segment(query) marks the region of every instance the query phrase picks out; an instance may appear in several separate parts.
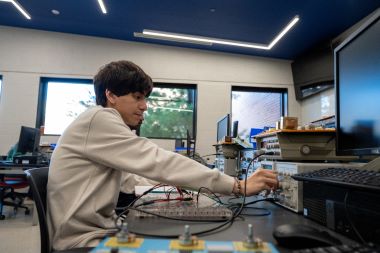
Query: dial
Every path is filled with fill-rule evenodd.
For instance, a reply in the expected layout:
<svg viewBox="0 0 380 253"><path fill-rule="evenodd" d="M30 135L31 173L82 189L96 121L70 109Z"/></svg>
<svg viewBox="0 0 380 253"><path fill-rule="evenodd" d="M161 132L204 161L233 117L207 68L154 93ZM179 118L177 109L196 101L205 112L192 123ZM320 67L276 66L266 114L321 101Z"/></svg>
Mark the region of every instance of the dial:
<svg viewBox="0 0 380 253"><path fill-rule="evenodd" d="M305 155L309 155L311 152L311 147L307 145L302 145L300 149L301 154Z"/></svg>

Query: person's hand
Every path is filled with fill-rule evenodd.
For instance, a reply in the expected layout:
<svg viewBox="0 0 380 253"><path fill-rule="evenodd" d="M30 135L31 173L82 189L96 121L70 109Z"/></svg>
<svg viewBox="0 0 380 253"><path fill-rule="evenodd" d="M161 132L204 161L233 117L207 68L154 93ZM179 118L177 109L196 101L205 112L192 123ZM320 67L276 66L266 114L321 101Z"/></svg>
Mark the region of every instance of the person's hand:
<svg viewBox="0 0 380 253"><path fill-rule="evenodd" d="M264 190L268 190L275 189L278 187L277 173L275 171L259 168L255 170L255 172L247 179L246 190L246 195L249 196L256 194ZM241 189L241 193L243 194L245 190L245 180L241 180L243 181L240 181Z"/></svg>

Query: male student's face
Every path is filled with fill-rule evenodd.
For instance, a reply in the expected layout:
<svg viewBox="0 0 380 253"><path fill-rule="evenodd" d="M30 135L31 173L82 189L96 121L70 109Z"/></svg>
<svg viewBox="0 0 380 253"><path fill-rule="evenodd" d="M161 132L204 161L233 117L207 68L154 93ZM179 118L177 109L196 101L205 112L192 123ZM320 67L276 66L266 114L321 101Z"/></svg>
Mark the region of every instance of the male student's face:
<svg viewBox="0 0 380 253"><path fill-rule="evenodd" d="M135 127L142 123L144 119L144 113L147 109L147 104L145 94L138 92L130 93L126 95L121 96L117 96L106 90L108 100L107 107L111 107L117 110L121 115L124 121L127 125L131 127Z"/></svg>

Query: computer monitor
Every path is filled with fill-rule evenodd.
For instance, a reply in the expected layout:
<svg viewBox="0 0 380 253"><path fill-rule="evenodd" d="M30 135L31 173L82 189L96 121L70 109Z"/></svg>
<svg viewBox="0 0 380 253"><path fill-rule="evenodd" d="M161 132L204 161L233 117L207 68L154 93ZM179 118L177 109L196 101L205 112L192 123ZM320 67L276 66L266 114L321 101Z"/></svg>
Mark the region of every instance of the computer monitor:
<svg viewBox="0 0 380 253"><path fill-rule="evenodd" d="M336 145L337 155L356 155L360 156L375 155L380 155L380 8L356 30L356 31L334 50L335 64L336 111L336 134L337 132Z"/></svg>
<svg viewBox="0 0 380 253"><path fill-rule="evenodd" d="M39 148L40 136L40 131L38 128L34 128L23 126L22 125L20 132L20 134L18 144L17 152L23 154L30 153L34 153L38 152Z"/></svg>
<svg viewBox="0 0 380 253"><path fill-rule="evenodd" d="M231 134L231 118L230 114L228 114L224 116L217 122L217 142L219 142L223 140L225 136L230 136Z"/></svg>
<svg viewBox="0 0 380 253"><path fill-rule="evenodd" d="M238 137L238 129L239 121L234 121L233 124L232 133L232 137L234 138Z"/></svg>

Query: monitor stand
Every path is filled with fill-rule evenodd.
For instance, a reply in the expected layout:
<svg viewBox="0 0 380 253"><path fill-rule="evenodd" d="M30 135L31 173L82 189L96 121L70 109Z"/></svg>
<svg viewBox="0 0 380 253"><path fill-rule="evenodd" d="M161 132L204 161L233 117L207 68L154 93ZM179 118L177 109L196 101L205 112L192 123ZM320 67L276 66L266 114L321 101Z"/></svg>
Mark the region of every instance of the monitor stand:
<svg viewBox="0 0 380 253"><path fill-rule="evenodd" d="M379 172L380 172L380 157L378 157L374 159L363 166L362 165L361 169L366 170L374 171Z"/></svg>

